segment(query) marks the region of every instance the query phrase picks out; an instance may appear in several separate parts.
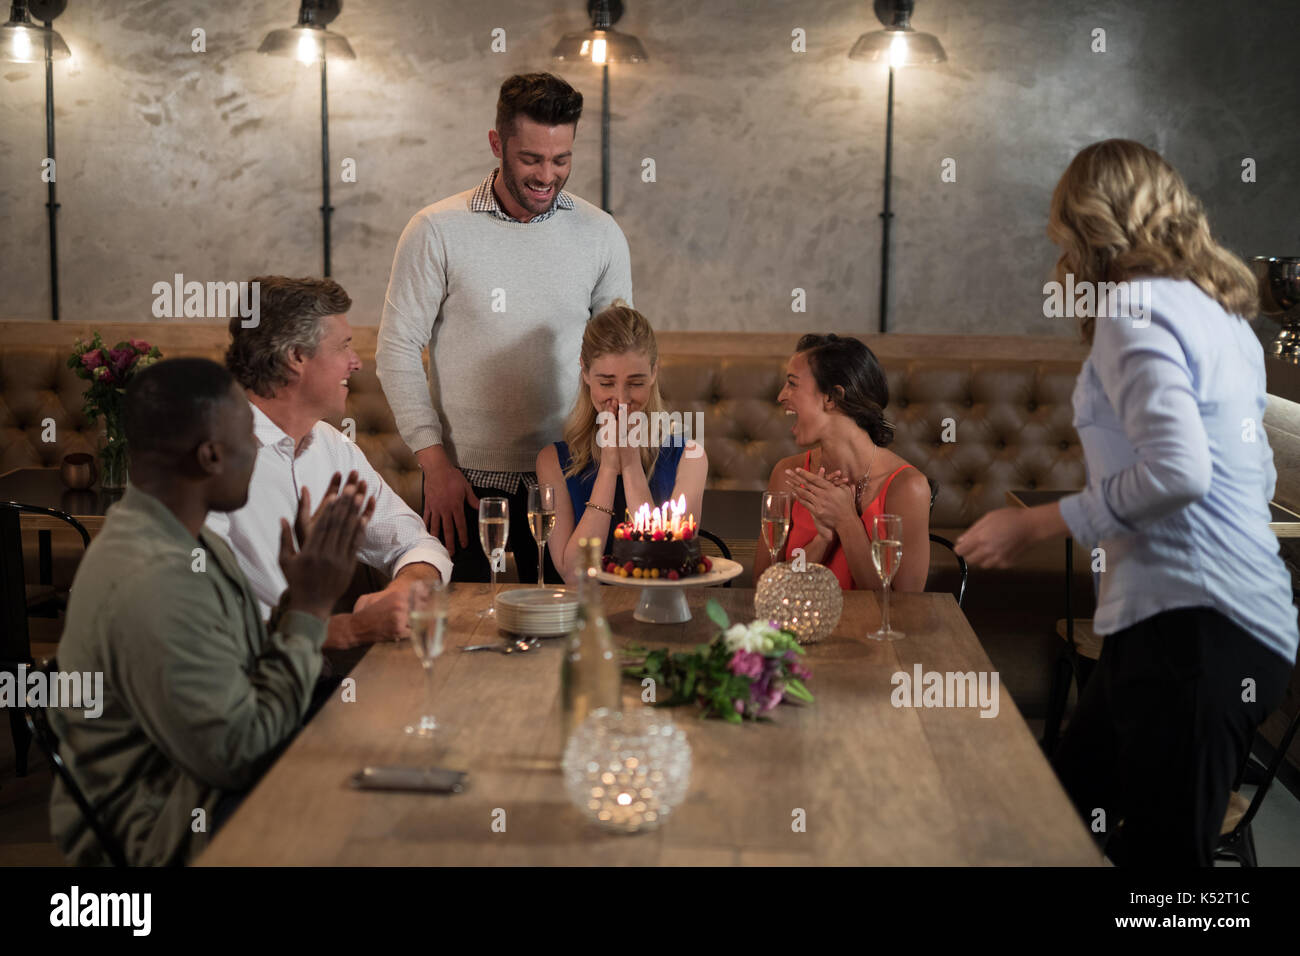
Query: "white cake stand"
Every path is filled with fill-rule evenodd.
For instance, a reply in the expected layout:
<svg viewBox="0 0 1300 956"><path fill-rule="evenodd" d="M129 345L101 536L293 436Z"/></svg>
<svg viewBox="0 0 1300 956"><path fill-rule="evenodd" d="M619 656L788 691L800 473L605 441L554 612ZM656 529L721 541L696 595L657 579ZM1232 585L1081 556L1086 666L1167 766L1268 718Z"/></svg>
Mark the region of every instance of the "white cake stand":
<svg viewBox="0 0 1300 956"><path fill-rule="evenodd" d="M601 571L596 577L603 583L624 587L637 587L642 590L633 619L646 623L675 624L691 620L692 616L683 589L689 587L705 587L719 585L739 575L743 569L739 563L725 558L709 556L713 566L709 572L690 576L674 581L665 578L649 579L622 576Z"/></svg>

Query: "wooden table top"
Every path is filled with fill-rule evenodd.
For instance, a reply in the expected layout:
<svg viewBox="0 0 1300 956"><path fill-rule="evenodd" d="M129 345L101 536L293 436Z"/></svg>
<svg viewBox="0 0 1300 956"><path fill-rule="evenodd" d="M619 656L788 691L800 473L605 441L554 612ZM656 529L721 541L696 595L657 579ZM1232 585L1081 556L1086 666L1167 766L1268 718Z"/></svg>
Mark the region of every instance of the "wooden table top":
<svg viewBox="0 0 1300 956"><path fill-rule="evenodd" d="M422 707L422 673L408 642L374 646L354 669L355 701L331 700L277 761L199 859L199 865L678 865L811 864L849 865L996 864L1098 865L1101 857L1004 687L996 717L981 717L979 708L895 708L890 702L897 671L993 671L990 662L950 594L901 594L891 601L891 622L908 635L902 642L877 643L862 636L880 625L876 594L846 591L844 616L832 637L808 648L813 706L778 706L773 723L736 725L699 719L691 707L673 711L692 748L693 770L687 797L661 829L629 836L608 834L589 824L567 799L562 778L559 702L560 638L528 654L462 653L458 647L496 638L474 615L488 601L478 585L459 585L453 599L446 653L435 663L435 712L447 731L442 745L421 744L401 732ZM645 625L632 620L638 590L604 586L601 597L617 639L652 646L692 647L712 636L703 604L716 596L734 621L752 618L753 589L687 589L694 617L685 625ZM450 795L353 790L348 779L363 766L432 765L469 771L465 793ZM638 684L624 683L625 706L640 706ZM806 832L795 832L792 823L799 808L806 813ZM492 829L496 810L505 810L505 832Z"/></svg>

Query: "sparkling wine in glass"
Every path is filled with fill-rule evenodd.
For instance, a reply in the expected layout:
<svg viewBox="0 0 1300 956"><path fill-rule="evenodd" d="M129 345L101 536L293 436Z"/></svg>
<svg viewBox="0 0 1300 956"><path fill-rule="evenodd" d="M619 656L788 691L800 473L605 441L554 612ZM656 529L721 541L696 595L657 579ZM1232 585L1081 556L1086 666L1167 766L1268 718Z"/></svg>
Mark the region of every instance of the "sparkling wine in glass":
<svg viewBox="0 0 1300 956"><path fill-rule="evenodd" d="M763 540L768 548L772 564L776 564L783 551L790 527L793 494L789 492L765 492L762 499L761 520L761 531Z"/></svg>
<svg viewBox="0 0 1300 956"><path fill-rule="evenodd" d="M891 628L889 618L889 599L892 581L902 560L902 517L895 515L884 514L873 517L872 560L882 582L882 620L881 629L867 636L877 640L897 640L905 637L904 633Z"/></svg>
<svg viewBox="0 0 1300 956"><path fill-rule="evenodd" d="M408 592L408 623L413 648L424 672L425 696L424 710L415 723L404 728L406 734L424 739L433 738L440 727L433 713L433 661L443 653L448 614L450 585L442 581L430 582L419 581L412 584Z"/></svg>
<svg viewBox="0 0 1300 956"><path fill-rule="evenodd" d="M530 529L538 545L538 587L544 587L544 550L554 528L556 519L554 487L548 484L540 484L529 489L527 510Z"/></svg>
<svg viewBox="0 0 1300 956"><path fill-rule="evenodd" d="M501 497L486 497L480 499L478 514L478 523L480 542L491 567L491 590L493 602L489 607L479 612L478 617L495 620L496 616L494 604L496 589L496 577L498 569L504 567L506 545L509 532L509 501Z"/></svg>

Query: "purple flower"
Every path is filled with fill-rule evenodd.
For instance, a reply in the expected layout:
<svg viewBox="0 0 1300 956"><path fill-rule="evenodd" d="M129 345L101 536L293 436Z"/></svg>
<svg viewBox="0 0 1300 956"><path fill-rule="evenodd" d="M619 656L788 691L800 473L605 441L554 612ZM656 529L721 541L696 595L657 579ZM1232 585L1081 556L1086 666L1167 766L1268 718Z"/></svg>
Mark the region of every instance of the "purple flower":
<svg viewBox="0 0 1300 956"><path fill-rule="evenodd" d="M132 348L110 349L109 358L115 378L119 382L125 381L126 371L138 357L138 353Z"/></svg>
<svg viewBox="0 0 1300 956"><path fill-rule="evenodd" d="M770 680L765 678L751 686L751 698L755 708L760 715L773 709L779 705L784 695L784 688L782 682Z"/></svg>
<svg viewBox="0 0 1300 956"><path fill-rule="evenodd" d="M81 364L88 370L93 372L94 369L103 365L103 354L101 350L93 350L85 353L81 356Z"/></svg>
<svg viewBox="0 0 1300 956"><path fill-rule="evenodd" d="M751 702L759 715L768 712L780 704L784 695L784 682L781 677L782 661L779 657L766 660L761 674L750 687Z"/></svg>
<svg viewBox="0 0 1300 956"><path fill-rule="evenodd" d="M760 653L737 649L728 665L733 674L758 679L764 669L764 657Z"/></svg>
<svg viewBox="0 0 1300 956"><path fill-rule="evenodd" d="M734 703L735 710L739 713L743 714L745 709L745 701L737 699Z"/></svg>
<svg viewBox="0 0 1300 956"><path fill-rule="evenodd" d="M131 338L128 343L140 354L147 354L152 348L150 344L146 340Z"/></svg>
<svg viewBox="0 0 1300 956"><path fill-rule="evenodd" d="M811 672L798 661L798 654L792 650L787 652L782 656L792 676L800 680L805 680L811 677Z"/></svg>

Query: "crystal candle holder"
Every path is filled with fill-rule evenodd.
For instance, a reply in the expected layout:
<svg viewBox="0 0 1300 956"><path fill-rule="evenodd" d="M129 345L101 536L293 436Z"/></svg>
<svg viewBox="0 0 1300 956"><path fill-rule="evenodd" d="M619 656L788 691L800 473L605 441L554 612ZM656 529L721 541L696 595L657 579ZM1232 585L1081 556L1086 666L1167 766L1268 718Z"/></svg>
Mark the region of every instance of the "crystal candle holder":
<svg viewBox="0 0 1300 956"><path fill-rule="evenodd" d="M788 562L773 565L766 569L758 581L754 603L756 619L771 621L777 628L791 631L800 645L815 643L829 636L839 622L843 612L843 593L835 574L820 564L809 564L800 571Z"/></svg>
<svg viewBox="0 0 1300 956"><path fill-rule="evenodd" d="M631 833L653 829L667 819L686 794L691 770L691 751L685 735L666 712L648 707L621 713L602 708L589 715L570 737L562 760L567 793L576 806L597 825L616 832Z"/></svg>

